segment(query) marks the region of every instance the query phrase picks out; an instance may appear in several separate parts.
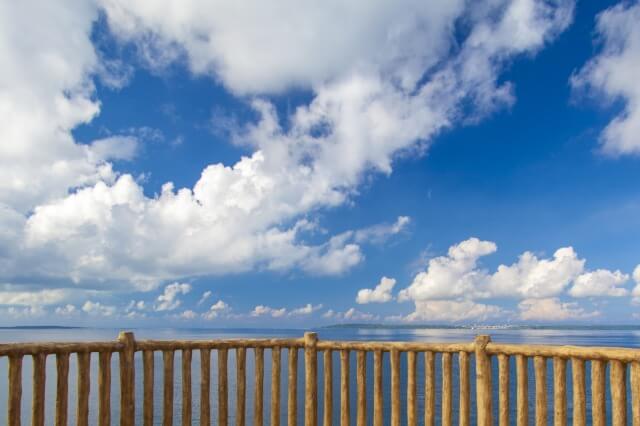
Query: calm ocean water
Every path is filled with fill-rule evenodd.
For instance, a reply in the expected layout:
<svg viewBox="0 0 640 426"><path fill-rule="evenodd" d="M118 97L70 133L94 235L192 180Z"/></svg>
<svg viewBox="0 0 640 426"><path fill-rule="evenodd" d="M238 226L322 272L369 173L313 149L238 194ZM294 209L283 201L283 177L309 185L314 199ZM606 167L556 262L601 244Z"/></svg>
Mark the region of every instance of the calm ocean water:
<svg viewBox="0 0 640 426"><path fill-rule="evenodd" d="M493 341L515 343L562 344L596 346L640 347L640 330L626 329L595 330L591 329L501 329L481 330L459 329L378 329L332 328L316 330L320 339L441 342L471 341L476 334L490 334ZM133 329L137 339L193 339L285 337L301 337L304 330L226 329ZM0 329L0 343L27 341L79 341L112 340L117 337L118 329ZM52 423L55 393L55 357L48 357L47 364L46 400L47 425ZM23 368L23 424L30 422L31 387L31 357L25 357ZM115 425L119 418L118 356L114 355L112 363L112 420ZM199 355L196 350L193 355L192 371L194 424L198 424L199 402ZM159 352L156 356L155 394L156 424L161 424L162 382L161 368L162 360ZM250 350L247 354L247 424L252 424L253 390L253 355ZM234 423L235 405L235 363L234 352L229 353L229 402L230 424ZM97 356L93 356L91 364L92 374L90 397L91 424L95 424L97 412ZM175 361L175 382L174 387L175 409L175 424L179 424L181 405L180 353L176 352ZM75 405L76 361L72 356L70 368L69 424L75 424ZM211 358L212 384L211 396L212 418L216 419L217 407L217 362L214 350ZM7 358L0 358L0 407L6 407L7 391L6 387L7 369ZM265 419L269 419L270 383L270 352L265 351ZM334 354L334 423L338 425L339 395L337 385L339 381L339 363L338 354ZM286 409L287 393L287 351L282 351L281 406ZM419 418L422 418L424 377L423 358L418 357L418 400ZM304 398L303 355L299 355L299 381L298 410L302 418ZM142 385L142 360L138 353L136 357L136 401L141 401ZM372 408L372 355L367 359L368 367L367 389L368 407ZM388 396L390 384L389 371L386 367L383 382L385 390L385 415L389 415L390 409ZM511 362L511 397L512 419L515 414L515 362ZM552 366L548 363L549 413L552 421ZM569 362L567 366L568 390L568 412L571 413L571 367ZM406 385L406 361L403 356L401 385L403 404L405 400L404 389ZM351 375L351 407L355 409L355 376ZM322 395L322 360L319 356L319 395ZM141 424L142 406L137 403L136 410L137 424ZM587 374L587 407L590 407L590 391L589 374ZM437 357L438 392L440 388L440 359ZM454 384L457 384L457 359L454 358ZM351 354L351 371L355 373L355 355ZM454 390L454 411L457 409L457 386ZM529 397L534 395L534 383L531 379ZM472 404L475 404L475 390L472 385ZM282 424L286 424L286 412L282 412ZM319 402L319 414L322 419L322 401ZM440 414L438 393L436 415ZM531 363L529 377L534 378ZM457 423L457 412L454 413L454 423ZM530 415L535 410L530 403ZM388 367L388 357L383 360ZM611 403L607 399L607 410ZM351 417L355 422L355 411ZM471 370L472 378L474 373L472 364Z"/></svg>

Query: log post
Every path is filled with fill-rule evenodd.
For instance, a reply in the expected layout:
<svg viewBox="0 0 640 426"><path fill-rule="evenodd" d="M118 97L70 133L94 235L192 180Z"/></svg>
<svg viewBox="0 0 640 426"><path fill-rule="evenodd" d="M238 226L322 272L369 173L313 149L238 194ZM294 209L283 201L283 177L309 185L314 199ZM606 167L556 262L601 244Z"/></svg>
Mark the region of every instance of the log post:
<svg viewBox="0 0 640 426"><path fill-rule="evenodd" d="M60 353L56 355L56 367L57 371L56 388L55 416L55 420L54 422L55 426L66 426L68 418L68 384L69 362L69 353Z"/></svg>
<svg viewBox="0 0 640 426"><path fill-rule="evenodd" d="M8 381L9 389L7 417L7 424L10 426L21 426L21 409L22 387L22 356L16 356L14 355L9 357L9 364Z"/></svg>
<svg viewBox="0 0 640 426"><path fill-rule="evenodd" d="M492 412L491 373L491 366L490 357L486 351L486 347L491 340L489 335L478 335L475 340L476 373L477 423L480 426L489 426L493 425Z"/></svg>
<svg viewBox="0 0 640 426"><path fill-rule="evenodd" d="M45 394L46 368L46 354L41 354L32 355L33 363L33 370L32 374L33 380L32 409L32 426L44 426Z"/></svg>
<svg viewBox="0 0 640 426"><path fill-rule="evenodd" d="M317 334L312 332L308 332L304 334L305 353L305 426L317 426L317 340L318 342Z"/></svg>
<svg viewBox="0 0 640 426"><path fill-rule="evenodd" d="M135 384L134 363L135 339L133 332L120 332L117 340L125 346L119 354L120 378L120 426L133 426L135 421Z"/></svg>

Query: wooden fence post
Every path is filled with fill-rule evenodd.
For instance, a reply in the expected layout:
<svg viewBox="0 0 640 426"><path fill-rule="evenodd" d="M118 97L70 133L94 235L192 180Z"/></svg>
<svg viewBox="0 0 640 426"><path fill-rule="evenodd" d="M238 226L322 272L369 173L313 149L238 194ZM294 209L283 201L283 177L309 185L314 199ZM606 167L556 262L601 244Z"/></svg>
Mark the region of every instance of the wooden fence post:
<svg viewBox="0 0 640 426"><path fill-rule="evenodd" d="M490 358L486 351L486 347L491 340L489 335L477 335L475 341L476 372L477 424L480 426L489 426L493 425L492 412L491 366Z"/></svg>
<svg viewBox="0 0 640 426"><path fill-rule="evenodd" d="M317 340L318 342L317 334L312 332L308 332L304 334L305 353L305 426L317 426Z"/></svg>
<svg viewBox="0 0 640 426"><path fill-rule="evenodd" d="M120 426L133 426L135 422L135 384L134 364L135 342L134 334L131 332L120 332L117 340L125 346L119 354L120 376Z"/></svg>

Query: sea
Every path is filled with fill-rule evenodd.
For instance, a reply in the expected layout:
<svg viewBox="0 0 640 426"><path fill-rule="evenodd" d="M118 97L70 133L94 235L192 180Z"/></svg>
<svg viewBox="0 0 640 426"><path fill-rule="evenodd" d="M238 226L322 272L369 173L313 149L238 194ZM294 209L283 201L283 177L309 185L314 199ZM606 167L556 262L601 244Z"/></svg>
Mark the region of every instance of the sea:
<svg viewBox="0 0 640 426"><path fill-rule="evenodd" d="M623 347L640 348L640 327L625 326L611 327L416 327L345 326L314 329L320 340L408 341L417 342L471 342L477 334L488 334L494 342L509 343ZM136 339L168 340L250 338L284 338L303 337L304 329L257 329L141 328L128 330L134 332ZM116 339L120 330L104 328L0 328L0 343L45 341L54 342L105 341ZM55 407L55 357L50 355L47 359L47 373L45 403L46 424L53 424ZM25 357L23 367L22 423L30 424L32 373L31 357ZM155 424L162 425L162 353L155 353L155 390L154 394ZM192 365L193 424L199 424L200 379L199 352L194 350ZM253 354L250 349L247 353L247 377L246 424L253 424L254 374ZM181 424L181 355L177 350L174 363L174 424ZM112 360L112 390L111 394L112 424L119 424L119 390L118 357L115 353ZM230 350L228 365L228 386L229 424L235 424L235 354ZM97 355L91 358L90 413L90 424L96 424L98 410L97 393ZM0 357L0 425L6 421L7 391L7 357ZM217 390L217 354L212 350L211 361L211 410L212 424L217 424L218 395ZM69 375L69 424L75 424L76 396L76 358L71 356ZM281 424L287 424L287 351L283 349L281 361ZM142 424L142 355L137 353L135 362L136 376L136 424ZM339 424L340 398L339 392L340 368L339 355L334 352L333 365L334 385L333 424ZM264 406L265 425L269 423L270 415L271 361L268 349L265 353ZM417 382L418 418L421 425L424 406L424 357L418 357ZM304 356L300 351L298 369L298 424L303 424L304 402ZM385 424L389 424L390 408L390 376L388 355L384 356L383 380ZM355 354L350 354L351 420L355 424L356 397ZM367 413L372 414L373 356L369 354L367 360ZM401 357L401 380L402 424L406 424L406 357ZM550 359L547 368L548 405L549 423L553 422L553 367ZM440 358L436 357L436 424L440 424L441 381ZM453 424L458 422L457 357L453 359ZM529 411L531 425L534 419L534 382L533 363L529 362ZM510 364L511 376L510 403L511 419L515 419L516 400L515 391L515 360ZM319 396L318 413L321 422L323 414L323 364L320 355L318 369ZM567 409L570 425L572 409L571 364L567 363ZM471 424L475 424L475 406L474 369L471 362ZM587 424L591 424L590 366L587 362ZM497 420L497 361L493 359L494 377L493 409ZM611 409L610 395L607 391L607 414ZM373 423L369 414L368 424Z"/></svg>

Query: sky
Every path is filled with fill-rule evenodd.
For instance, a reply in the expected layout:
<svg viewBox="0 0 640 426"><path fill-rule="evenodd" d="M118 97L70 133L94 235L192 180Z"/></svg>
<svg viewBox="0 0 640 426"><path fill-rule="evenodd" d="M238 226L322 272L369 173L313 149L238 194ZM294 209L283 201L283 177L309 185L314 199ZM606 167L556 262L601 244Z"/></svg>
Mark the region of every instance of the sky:
<svg viewBox="0 0 640 426"><path fill-rule="evenodd" d="M432 1L398 0L230 2L195 0L70 0L63 2L0 2L0 326L49 324L105 326L256 327L299 327L346 323L441 324L636 324L640 315L640 16L640 2L550 0Z"/></svg>

